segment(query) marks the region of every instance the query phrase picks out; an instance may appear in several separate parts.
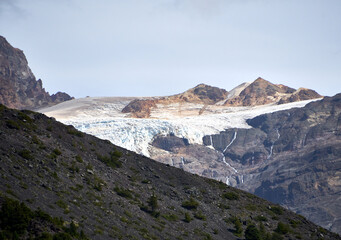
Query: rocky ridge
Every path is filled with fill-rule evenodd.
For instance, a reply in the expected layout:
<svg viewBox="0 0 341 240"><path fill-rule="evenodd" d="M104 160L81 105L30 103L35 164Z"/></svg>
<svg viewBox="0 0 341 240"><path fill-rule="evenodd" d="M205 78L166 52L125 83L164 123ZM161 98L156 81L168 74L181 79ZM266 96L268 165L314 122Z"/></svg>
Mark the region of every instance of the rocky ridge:
<svg viewBox="0 0 341 240"><path fill-rule="evenodd" d="M254 82L241 84L229 92L223 89L201 84L183 93L171 96L148 99L135 99L122 109L122 113L130 113L129 117L146 118L152 117L152 111L158 108L167 108L167 106L177 104L178 104L180 113L182 105L189 104L189 103L203 105L196 114L202 114L208 106L232 107L247 106L255 106L269 104L281 104L319 98L323 97L313 90L302 88L297 90L281 84L273 84L262 78L257 78Z"/></svg>
<svg viewBox="0 0 341 240"><path fill-rule="evenodd" d="M203 178L160 163L113 145L109 141L105 141L78 131L71 126L64 125L41 114L28 111L12 110L0 105L0 159L1 163L0 172L1 183L0 188L0 236L14 236L21 239L37 238L42 239L112 239L260 239L341 239L339 236L315 225L306 219L280 207L250 194L210 179ZM20 215L25 217L16 228L11 228L8 221L20 219ZM22 203L19 207L17 201L24 203L33 210L27 210ZM43 227L52 223L59 223L54 227ZM30 228L31 224L35 224L35 232Z"/></svg>
<svg viewBox="0 0 341 240"><path fill-rule="evenodd" d="M36 79L28 65L27 60L22 50L12 47L4 37L0 36L0 103L12 108L23 109L34 109L49 106L73 99L68 94L61 92L51 95L42 87L42 81Z"/></svg>
<svg viewBox="0 0 341 240"><path fill-rule="evenodd" d="M154 108L157 108L157 105L168 105L176 103L180 105L186 103L203 104L204 106L211 105L223 100L227 97L228 93L226 90L204 84L200 84L195 87L186 91L183 93L171 96L149 99L135 99L122 109L122 113L131 113L130 115L131 117L146 118L150 117L151 110Z"/></svg>

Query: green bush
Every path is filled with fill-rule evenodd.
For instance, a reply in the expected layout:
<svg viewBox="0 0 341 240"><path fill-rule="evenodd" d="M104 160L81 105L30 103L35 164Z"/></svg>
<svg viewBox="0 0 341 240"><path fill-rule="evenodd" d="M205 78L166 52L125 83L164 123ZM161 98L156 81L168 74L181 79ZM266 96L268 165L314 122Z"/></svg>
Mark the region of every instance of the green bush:
<svg viewBox="0 0 341 240"><path fill-rule="evenodd" d="M265 216L261 215L259 215L255 217L255 220L260 222L264 221L267 221L268 220Z"/></svg>
<svg viewBox="0 0 341 240"><path fill-rule="evenodd" d="M278 206L271 206L270 210L277 215L282 215L283 214L283 210L282 207Z"/></svg>
<svg viewBox="0 0 341 240"><path fill-rule="evenodd" d="M279 222L276 229L275 228L275 232L279 233L280 234L285 234L289 232L290 230L290 229L289 225L285 224L281 222Z"/></svg>
<svg viewBox="0 0 341 240"><path fill-rule="evenodd" d="M71 135L74 135L79 137L83 137L84 135L83 133L77 130L72 126L68 126L67 133Z"/></svg>
<svg viewBox="0 0 341 240"><path fill-rule="evenodd" d="M239 195L237 193L233 192L225 192L227 193L223 193L222 197L227 199L230 200L237 200L239 199Z"/></svg>
<svg viewBox="0 0 341 240"><path fill-rule="evenodd" d="M255 225L253 224L249 224L251 225L248 225L245 231L245 239L248 240L262 240L261 235L259 231Z"/></svg>
<svg viewBox="0 0 341 240"><path fill-rule="evenodd" d="M33 160L33 156L32 156L30 151L26 149L22 149L24 150L21 150L18 154L22 157L28 160Z"/></svg>
<svg viewBox="0 0 341 240"><path fill-rule="evenodd" d="M53 151L54 154L58 156L62 154L62 152L57 148L56 147Z"/></svg>
<svg viewBox="0 0 341 240"><path fill-rule="evenodd" d="M8 127L12 129L16 129L19 130L20 129L20 125L15 121L13 120L10 120L6 121L7 128Z"/></svg>
<svg viewBox="0 0 341 240"><path fill-rule="evenodd" d="M188 210L192 210L197 209L197 208L199 205L199 204L195 199L191 198L189 200L185 201L182 203L182 207L188 209Z"/></svg>
<svg viewBox="0 0 341 240"><path fill-rule="evenodd" d="M196 212L195 211L194 217L200 220L206 221L206 216L200 211Z"/></svg>
<svg viewBox="0 0 341 240"><path fill-rule="evenodd" d="M188 223L192 221L192 218L189 213L185 213L185 216L184 221Z"/></svg>
<svg viewBox="0 0 341 240"><path fill-rule="evenodd" d="M228 221L233 223L235 228L233 232L235 235L240 237L242 235L243 231L242 225L240 219L235 216L233 216L229 218Z"/></svg>
<svg viewBox="0 0 341 240"><path fill-rule="evenodd" d="M0 227L2 230L9 231L9 232L19 236L23 234L26 230L32 217L34 216L32 211L23 203L20 203L17 201L10 199L7 198L3 204L1 208L0 217Z"/></svg>
<svg viewBox="0 0 341 240"><path fill-rule="evenodd" d="M126 198L132 199L133 197L131 191L122 187L123 188L121 188L117 186L114 189L115 192L120 196Z"/></svg>
<svg viewBox="0 0 341 240"><path fill-rule="evenodd" d="M162 217L169 221L177 221L178 220L178 216L177 216L173 214L165 214L163 215L162 216Z"/></svg>
<svg viewBox="0 0 341 240"><path fill-rule="evenodd" d="M99 154L97 154L97 158L108 166L112 168L118 168L122 166L122 164L119 160L119 159L122 155L122 153L116 150L113 151L109 153L111 154L108 156L103 156Z"/></svg>

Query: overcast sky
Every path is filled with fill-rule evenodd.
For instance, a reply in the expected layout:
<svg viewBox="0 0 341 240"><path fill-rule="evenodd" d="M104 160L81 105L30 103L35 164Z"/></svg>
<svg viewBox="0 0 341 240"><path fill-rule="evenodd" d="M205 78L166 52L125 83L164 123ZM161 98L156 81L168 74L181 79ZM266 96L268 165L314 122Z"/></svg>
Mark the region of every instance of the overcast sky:
<svg viewBox="0 0 341 240"><path fill-rule="evenodd" d="M341 0L335 0L120 0L0 0L0 35L4 36L13 46L23 50L36 77L42 79L45 89L50 92L64 91L75 97L96 96L156 96L180 93L200 83L204 83L230 90L241 83L253 81L260 76L274 83L281 83L295 88L302 87L312 88L324 95L333 95L341 91Z"/></svg>

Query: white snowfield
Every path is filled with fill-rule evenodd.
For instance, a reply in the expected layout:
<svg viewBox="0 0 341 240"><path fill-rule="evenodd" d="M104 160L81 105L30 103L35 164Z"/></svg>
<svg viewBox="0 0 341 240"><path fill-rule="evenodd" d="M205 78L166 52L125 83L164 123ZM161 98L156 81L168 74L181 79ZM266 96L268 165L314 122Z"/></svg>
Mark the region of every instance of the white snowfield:
<svg viewBox="0 0 341 240"><path fill-rule="evenodd" d="M206 135L212 135L229 128L251 128L245 120L263 114L298 107L303 107L308 103L319 99L296 102L279 105L272 104L253 107L225 107L216 105L207 107L202 115L197 114L204 106L199 104L177 104L161 106L151 112L151 118L147 119L131 118L127 115L120 112L134 97L89 97L87 98L77 99L61 103L52 107L41 109L40 112L52 117L65 124L72 125L79 130L84 132L110 141L114 144L149 157L150 144L155 136L173 133L175 136L188 139L190 143L203 144L203 137Z"/></svg>

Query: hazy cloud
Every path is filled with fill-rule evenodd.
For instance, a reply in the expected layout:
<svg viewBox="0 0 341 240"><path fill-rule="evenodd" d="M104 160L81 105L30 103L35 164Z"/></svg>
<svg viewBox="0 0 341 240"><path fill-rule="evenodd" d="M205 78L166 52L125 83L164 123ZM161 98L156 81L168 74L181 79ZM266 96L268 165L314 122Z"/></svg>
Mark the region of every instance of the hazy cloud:
<svg viewBox="0 0 341 240"><path fill-rule="evenodd" d="M52 92L62 90L76 96L97 95L165 95L177 93L202 82L224 88L228 90L242 82L251 81L260 76L274 82L287 84L293 87L307 87L317 89L323 94L333 94L339 87L339 82L341 58L340 53L341 31L341 2L337 0L327 0L328 4L318 0L288 0L284 1L274 0L132 0L117 1L101 0L96 1L88 0L0 0L0 26L1 32L14 46L23 49L31 67L36 76L43 79L45 87ZM24 20L16 20L20 11L24 12ZM321 79L330 83L320 85Z"/></svg>

